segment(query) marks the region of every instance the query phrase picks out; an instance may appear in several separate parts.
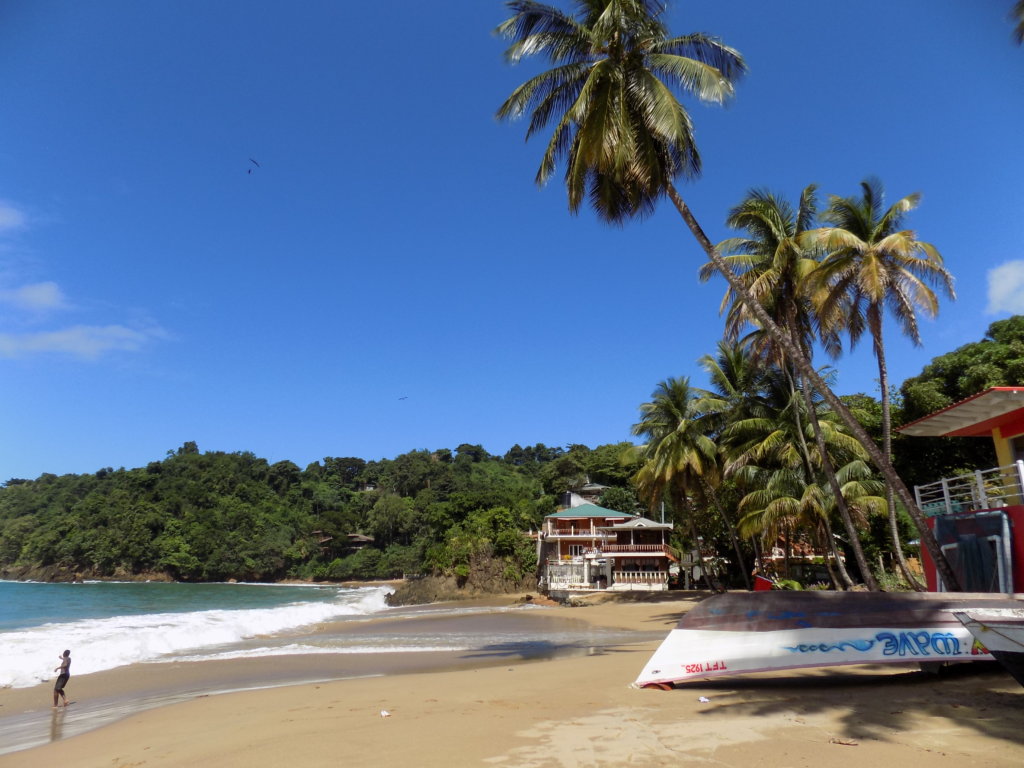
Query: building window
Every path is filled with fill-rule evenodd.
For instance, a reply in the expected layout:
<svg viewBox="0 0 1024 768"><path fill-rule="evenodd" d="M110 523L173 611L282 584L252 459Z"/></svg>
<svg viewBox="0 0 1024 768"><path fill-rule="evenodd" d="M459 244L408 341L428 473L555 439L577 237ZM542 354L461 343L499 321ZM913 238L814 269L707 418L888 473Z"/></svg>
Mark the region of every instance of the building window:
<svg viewBox="0 0 1024 768"><path fill-rule="evenodd" d="M569 546L569 552L570 556L575 557L582 557L585 549L583 545L578 545L574 544Z"/></svg>

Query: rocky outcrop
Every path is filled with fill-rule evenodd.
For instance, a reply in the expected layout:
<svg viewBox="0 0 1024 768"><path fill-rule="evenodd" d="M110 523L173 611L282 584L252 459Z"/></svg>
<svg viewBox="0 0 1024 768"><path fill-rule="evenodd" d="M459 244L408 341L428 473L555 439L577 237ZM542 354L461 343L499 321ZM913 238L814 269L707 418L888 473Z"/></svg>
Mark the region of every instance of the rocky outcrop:
<svg viewBox="0 0 1024 768"><path fill-rule="evenodd" d="M136 581L140 582L153 581L169 582L174 580L166 573L150 572L134 574L116 570L114 574L102 575L95 571L88 569L78 569L52 565L46 566L8 566L0 567L0 580L47 582L78 582L88 580L115 581Z"/></svg>
<svg viewBox="0 0 1024 768"><path fill-rule="evenodd" d="M468 577L460 578L452 576L426 576L408 579L397 587L395 591L388 599L388 605L411 605L471 599L504 594L517 594L537 590L537 580L532 574L518 579L508 576L506 562L496 558L480 558L473 561Z"/></svg>

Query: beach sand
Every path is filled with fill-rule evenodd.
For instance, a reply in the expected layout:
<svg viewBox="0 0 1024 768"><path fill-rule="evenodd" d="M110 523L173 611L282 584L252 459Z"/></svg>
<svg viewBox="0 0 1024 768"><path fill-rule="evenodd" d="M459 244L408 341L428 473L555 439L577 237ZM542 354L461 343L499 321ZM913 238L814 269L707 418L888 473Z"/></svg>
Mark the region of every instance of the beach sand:
<svg viewBox="0 0 1024 768"><path fill-rule="evenodd" d="M142 666L74 679L69 689L78 704L52 716L51 744L0 756L0 768L59 765L63 768L194 766L371 766L382 768L489 766L524 768L581 768L585 766L714 766L743 768L904 766L1019 767L1024 761L1024 690L998 666L974 662L931 675L909 667L853 667L728 678L661 691L633 689L630 685L659 641L647 640L580 655L543 661L486 659L486 666L466 666L466 659L451 659L451 666L428 672L397 669L386 675L213 695L192 694L187 701L131 714L109 725L68 738L62 721L101 697L131 703L131 697L158 691L173 674L179 691L189 679L252 684L255 671L250 662ZM671 600L604 603L576 608L560 607L544 614L606 626L667 633L692 602L673 595ZM3 692L1 715L11 713L49 691L39 688ZM323 658L282 660L293 680L323 667Z"/></svg>

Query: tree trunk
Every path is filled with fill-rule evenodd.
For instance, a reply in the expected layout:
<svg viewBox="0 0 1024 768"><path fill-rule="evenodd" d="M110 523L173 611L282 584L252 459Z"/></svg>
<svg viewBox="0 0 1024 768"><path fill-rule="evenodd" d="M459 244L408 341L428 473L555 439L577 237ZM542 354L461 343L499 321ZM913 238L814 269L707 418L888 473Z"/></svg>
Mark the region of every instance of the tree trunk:
<svg viewBox="0 0 1024 768"><path fill-rule="evenodd" d="M833 495L838 512L850 541L850 545L864 581L870 591L881 591L879 586L868 564L859 538L860 534L853 521L825 443L817 413L806 379L801 378L798 372L790 376L793 388L799 388L807 414L811 424L816 446L819 452L819 461ZM810 355L806 347L800 340L796 332L795 318L790 317L788 323L794 346L804 354L806 360L810 362ZM801 427L800 435L803 451L808 452ZM844 566L844 575L849 578Z"/></svg>
<svg viewBox="0 0 1024 768"><path fill-rule="evenodd" d="M835 566L839 576L843 589L848 590L853 588L854 584L852 578L846 568L845 563L836 545L832 528L827 516L824 516L823 521L828 539L828 546L834 558Z"/></svg>
<svg viewBox="0 0 1024 768"><path fill-rule="evenodd" d="M815 528L818 541L818 547L825 553L823 559L828 574L832 589L835 591L840 591L848 588L841 582L836 570L833 559L831 555L834 551L834 545L831 540L830 532L825 527L825 522L823 519Z"/></svg>
<svg viewBox="0 0 1024 768"><path fill-rule="evenodd" d="M709 569L706 564L701 549L701 539L690 500L683 489L675 488L673 494L674 509L685 511L687 526L691 535L704 581L709 590L715 592L721 592L725 591L718 582L717 578L713 579Z"/></svg>
<svg viewBox="0 0 1024 768"><path fill-rule="evenodd" d="M854 523L837 478L826 447L812 399L806 382L802 382L801 390L811 422L823 469L835 499L836 506L850 541L851 548L865 584L870 591L881 591L879 586L867 562L859 537L859 532Z"/></svg>
<svg viewBox="0 0 1024 768"><path fill-rule="evenodd" d="M888 460L892 462L891 403L888 382L888 376L882 330L882 318L880 310L874 321L872 328L875 354L878 365L881 396L883 445L883 453ZM926 589L918 580L909 567L905 557L899 535L898 520L893 488L887 483L886 492L888 523L892 548L903 576L915 591L922 592Z"/></svg>
<svg viewBox="0 0 1024 768"><path fill-rule="evenodd" d="M748 592L751 588L750 575L746 569L735 528L732 522L719 501L717 494L707 481L702 477L701 482L704 487L705 493L712 502L718 512L725 522L727 526L739 567L743 576L744 582Z"/></svg>
<svg viewBox="0 0 1024 768"><path fill-rule="evenodd" d="M694 236L709 258L764 329L792 360L804 378L809 380L841 418L867 452L873 463L903 502L918 530L921 542L930 555L948 591L961 591L959 581L917 506L913 497L886 457L844 404L768 314L762 305L753 298L729 267L702 229L685 202L672 184L667 184L667 193Z"/></svg>

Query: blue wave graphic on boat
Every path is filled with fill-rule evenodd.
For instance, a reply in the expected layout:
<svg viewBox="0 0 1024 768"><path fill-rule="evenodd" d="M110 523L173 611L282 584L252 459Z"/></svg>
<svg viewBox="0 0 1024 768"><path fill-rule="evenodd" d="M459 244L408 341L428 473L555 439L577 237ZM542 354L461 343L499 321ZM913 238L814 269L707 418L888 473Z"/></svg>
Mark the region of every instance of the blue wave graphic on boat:
<svg viewBox="0 0 1024 768"><path fill-rule="evenodd" d="M785 650L797 653L844 651L853 649L857 651L864 652L870 650L875 644L876 640L872 639L857 639L833 643L802 644L795 646L784 646Z"/></svg>

